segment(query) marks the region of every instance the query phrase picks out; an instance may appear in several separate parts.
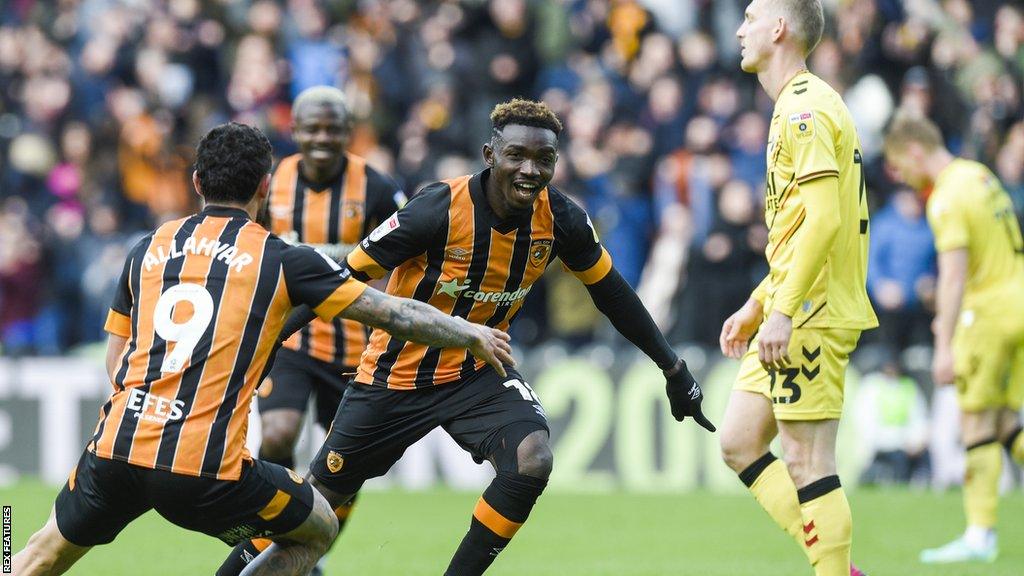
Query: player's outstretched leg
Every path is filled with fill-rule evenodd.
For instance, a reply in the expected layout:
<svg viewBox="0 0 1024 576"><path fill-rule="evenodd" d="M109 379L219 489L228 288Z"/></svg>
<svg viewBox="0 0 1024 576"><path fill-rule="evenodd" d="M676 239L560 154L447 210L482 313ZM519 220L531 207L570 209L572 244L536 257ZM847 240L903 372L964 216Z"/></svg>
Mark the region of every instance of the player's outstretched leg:
<svg viewBox="0 0 1024 576"><path fill-rule="evenodd" d="M802 522L801 535L806 552L818 576L848 576L851 572L852 516L847 498L836 473L835 456L835 444L839 421L835 419L810 421L780 421L779 425L787 467L796 486Z"/></svg>
<svg viewBox="0 0 1024 576"><path fill-rule="evenodd" d="M972 561L992 562L999 555L995 529L998 505L998 484L1002 469L1002 449L998 436L999 410L983 410L973 412L963 411L961 420L962 440L966 448L966 466L963 491L963 502L967 524L966 530L961 537L943 546L922 551L920 560L925 563L942 563Z"/></svg>
<svg viewBox="0 0 1024 576"><path fill-rule="evenodd" d="M327 551L338 534L338 523L326 499L319 492L313 490L314 504L308 518L298 528L286 533L272 538L272 544L248 564L240 573L244 576L306 576Z"/></svg>
<svg viewBox="0 0 1024 576"><path fill-rule="evenodd" d="M51 510L51 514L45 526L31 536L24 549L17 553L13 558L12 565L13 573L22 576L55 576L65 573L72 565L89 551L91 547L78 546L66 540L60 532L56 522L55 513Z"/></svg>
<svg viewBox="0 0 1024 576"><path fill-rule="evenodd" d="M217 571L215 576L238 576L254 559L271 546L272 541L264 537L245 541L236 545ZM334 507L334 514L338 524L338 535L343 528L355 505L358 494L348 497L346 502ZM328 494L326 489L315 480L311 474L306 478L317 490L327 498L330 506L334 493Z"/></svg>
<svg viewBox="0 0 1024 576"><path fill-rule="evenodd" d="M484 573L526 520L536 501L545 488L552 469L553 459L547 430L535 430L527 435L518 445L517 449L500 450L492 459L498 473L478 501L472 517L470 527L445 572L445 576L476 576Z"/></svg>
<svg viewBox="0 0 1024 576"><path fill-rule="evenodd" d="M720 438L723 460L739 477L768 515L804 549L801 514L796 487L784 463L776 458L769 450L769 444L778 432L770 401L763 395L741 390L732 391L725 415Z"/></svg>

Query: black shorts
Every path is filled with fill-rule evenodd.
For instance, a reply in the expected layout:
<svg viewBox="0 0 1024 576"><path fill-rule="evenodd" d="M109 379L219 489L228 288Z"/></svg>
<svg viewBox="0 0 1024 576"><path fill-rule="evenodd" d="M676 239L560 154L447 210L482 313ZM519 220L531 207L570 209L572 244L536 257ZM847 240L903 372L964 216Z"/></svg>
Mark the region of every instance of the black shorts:
<svg viewBox="0 0 1024 576"><path fill-rule="evenodd" d="M282 348L276 354L270 374L260 386L258 394L258 410L262 414L275 409L292 409L305 412L311 394L316 393L316 420L325 430L330 426L351 376L357 370L353 368L343 368L317 359L296 351Z"/></svg>
<svg viewBox="0 0 1024 576"><path fill-rule="evenodd" d="M310 484L283 466L257 460L244 462L240 479L233 481L190 476L141 467L121 461L101 458L87 450L82 456L75 470L57 497L55 505L57 527L66 540L78 546L92 546L109 543L131 522L150 509L155 509L161 516L180 527L214 536L232 546L244 540L286 533L300 526L308 517L313 507L314 497Z"/></svg>
<svg viewBox="0 0 1024 576"><path fill-rule="evenodd" d="M345 394L328 437L310 466L312 474L328 488L340 494L356 493L366 480L385 474L410 446L440 425L456 442L479 462L489 458L501 447L506 432L533 427L537 430L549 430L545 414L536 396L518 373L509 369L507 378L503 378L489 365L464 380L413 390L395 390L352 382Z"/></svg>

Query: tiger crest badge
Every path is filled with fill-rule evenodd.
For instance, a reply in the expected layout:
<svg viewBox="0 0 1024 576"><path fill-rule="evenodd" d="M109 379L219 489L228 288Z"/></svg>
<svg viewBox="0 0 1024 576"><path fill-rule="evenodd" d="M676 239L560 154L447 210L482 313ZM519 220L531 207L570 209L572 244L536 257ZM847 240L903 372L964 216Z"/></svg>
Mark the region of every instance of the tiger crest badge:
<svg viewBox="0 0 1024 576"><path fill-rule="evenodd" d="M541 266L547 262L551 250L552 240L548 239L542 239L531 242L529 254L530 256L530 262L532 266L537 267Z"/></svg>
<svg viewBox="0 0 1024 576"><path fill-rule="evenodd" d="M327 457L327 466L328 470L332 473L336 473L340 471L344 465L344 458L338 453L332 450L329 453Z"/></svg>

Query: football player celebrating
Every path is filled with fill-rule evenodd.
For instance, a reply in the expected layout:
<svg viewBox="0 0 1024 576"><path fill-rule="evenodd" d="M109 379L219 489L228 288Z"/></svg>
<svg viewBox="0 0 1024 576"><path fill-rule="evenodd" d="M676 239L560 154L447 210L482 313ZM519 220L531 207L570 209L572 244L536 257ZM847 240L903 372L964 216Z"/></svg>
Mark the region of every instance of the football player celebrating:
<svg viewBox="0 0 1024 576"><path fill-rule="evenodd" d="M364 285L343 268L311 248L290 246L252 221L268 197L272 156L270 143L257 128L233 123L215 127L199 143L193 183L206 202L201 213L165 224L138 242L127 257L106 325L109 335L106 364L114 391L102 409L95 434L56 500L50 519L13 559L13 571L20 576L62 575L94 546L111 542L131 522L152 508L178 526L217 537L231 546L259 535L274 542L245 572L251 575L306 575L327 549L339 530L336 516L324 498L297 474L279 465L253 459L244 445L252 394L269 369L268 364L292 307L307 306L326 322L339 316L393 332L396 337L437 347L463 347L501 370L513 360L507 334L442 313L421 302L389 296Z"/></svg>
<svg viewBox="0 0 1024 576"><path fill-rule="evenodd" d="M688 416L712 432L715 427L701 414L702 391L654 323L638 297L613 266L585 212L549 184L555 169L561 122L543 103L516 99L496 106L492 113L492 138L482 147L486 170L426 186L402 209L371 233L346 260L357 279L379 278L391 271L387 292L425 302L444 313L503 329L511 324L535 282L556 258L585 284L596 305L619 331L664 370L672 415L679 421ZM553 465L547 421L539 399L523 377L509 366L505 375L466 351L419 345L374 329L367 350L341 404L328 437L311 467L312 481L335 507L348 501L368 479L385 474L408 447L439 425L478 461L489 461L497 474L476 505L469 528L445 572L449 576L482 575L522 526L546 485Z"/></svg>

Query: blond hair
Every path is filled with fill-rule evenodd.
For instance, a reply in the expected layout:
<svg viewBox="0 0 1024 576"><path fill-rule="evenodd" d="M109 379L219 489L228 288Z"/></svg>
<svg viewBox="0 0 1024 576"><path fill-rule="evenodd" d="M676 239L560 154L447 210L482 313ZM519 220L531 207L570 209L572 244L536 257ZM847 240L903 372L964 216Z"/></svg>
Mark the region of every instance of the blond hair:
<svg viewBox="0 0 1024 576"><path fill-rule="evenodd" d="M824 15L821 0L771 0L775 7L781 11L788 26L803 49L805 56L814 50L822 38L824 27Z"/></svg>
<svg viewBox="0 0 1024 576"><path fill-rule="evenodd" d="M901 113L894 118L886 131L884 145L884 153L888 155L902 151L911 143L917 143L930 152L944 146L944 140L938 127L928 119L920 116Z"/></svg>
<svg viewBox="0 0 1024 576"><path fill-rule="evenodd" d="M333 106L339 108L347 118L349 114L347 99L344 93L336 87L324 85L317 85L305 89L295 99L292 106L292 114L294 119L298 115L300 110L309 106Z"/></svg>

